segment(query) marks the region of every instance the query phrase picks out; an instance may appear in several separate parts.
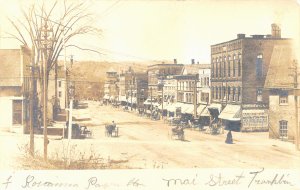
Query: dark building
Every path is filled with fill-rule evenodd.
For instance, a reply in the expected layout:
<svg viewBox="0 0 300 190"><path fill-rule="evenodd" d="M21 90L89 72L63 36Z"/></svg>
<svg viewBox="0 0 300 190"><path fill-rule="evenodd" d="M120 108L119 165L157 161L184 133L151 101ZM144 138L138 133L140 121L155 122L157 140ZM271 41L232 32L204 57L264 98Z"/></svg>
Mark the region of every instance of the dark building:
<svg viewBox="0 0 300 190"><path fill-rule="evenodd" d="M270 62L274 46L279 45L287 45L291 44L292 40L287 38L281 38L281 33L280 28L277 24L272 24L272 35L253 35L250 37L246 37L245 34L238 34L236 39L230 41L217 44L211 46L211 64L212 68L211 73L211 92L212 102L211 109L216 108L223 110L218 117L226 127L240 128L243 131L255 131L268 130L268 108L269 98L268 91L264 91L264 85Z"/></svg>

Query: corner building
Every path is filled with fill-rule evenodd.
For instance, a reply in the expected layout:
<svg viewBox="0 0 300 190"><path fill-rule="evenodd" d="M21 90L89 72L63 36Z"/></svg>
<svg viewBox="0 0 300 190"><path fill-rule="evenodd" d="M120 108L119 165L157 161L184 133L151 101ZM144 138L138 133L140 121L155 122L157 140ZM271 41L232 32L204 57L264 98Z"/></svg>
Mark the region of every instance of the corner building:
<svg viewBox="0 0 300 190"><path fill-rule="evenodd" d="M270 62L274 46L279 45L286 45L290 44L292 40L287 38L281 38L281 32L280 27L275 24L272 24L272 35L253 35L250 37L246 37L245 34L238 34L236 39L230 41L217 44L211 46L211 64L212 68L211 73L211 92L212 102L210 109L217 109L219 114L218 117L220 123L228 129L246 131L268 131L268 115L269 95L267 90L264 90L264 85Z"/></svg>

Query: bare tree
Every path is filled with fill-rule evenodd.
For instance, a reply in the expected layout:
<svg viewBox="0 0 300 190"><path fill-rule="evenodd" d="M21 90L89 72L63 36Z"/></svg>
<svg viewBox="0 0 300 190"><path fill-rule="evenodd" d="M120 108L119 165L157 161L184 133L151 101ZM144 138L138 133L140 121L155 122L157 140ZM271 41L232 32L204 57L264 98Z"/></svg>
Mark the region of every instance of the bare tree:
<svg viewBox="0 0 300 190"><path fill-rule="evenodd" d="M46 94L43 105L44 109L47 105L48 81L50 70L57 67L53 66L57 64L58 58L64 47L71 46L72 39L78 36L87 34L100 35L101 30L89 24L89 19L92 19L92 14L88 13L88 1L70 1L66 0L62 1L48 1L45 0L41 1L36 1L26 9L22 10L23 18L9 19L16 32L14 33L7 33L13 38L17 40L27 47L32 47L33 55L34 57L33 66L38 68L38 77L41 91L42 88ZM47 139L45 139L45 145L44 156L47 160ZM44 131L47 124L45 110L44 112L43 120L44 126ZM29 146L33 149L33 145ZM72 45L76 47L78 45Z"/></svg>

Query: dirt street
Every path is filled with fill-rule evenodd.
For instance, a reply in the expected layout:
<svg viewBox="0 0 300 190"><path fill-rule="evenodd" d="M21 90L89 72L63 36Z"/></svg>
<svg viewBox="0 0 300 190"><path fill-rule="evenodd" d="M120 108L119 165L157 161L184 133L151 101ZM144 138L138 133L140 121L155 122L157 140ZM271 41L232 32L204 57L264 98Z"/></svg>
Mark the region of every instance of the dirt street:
<svg viewBox="0 0 300 190"><path fill-rule="evenodd" d="M234 144L225 144L226 133L219 135L214 135L206 134L197 130L185 129L185 141L176 140L171 138L171 126L161 121L153 121L148 118L138 116L137 112L125 112L120 108L113 108L110 106L100 106L99 102L88 101L84 103L89 106L84 109L73 109L74 117L78 119L77 123L84 124L93 131L93 137L90 139L75 139L70 142L75 151L71 153L73 157L87 157L91 155L97 155L106 160L115 160L129 168L191 168L195 167L202 168L263 168L300 168L300 152L295 151L294 144L268 138L268 133L248 133L232 132ZM51 138L48 148L49 152L48 155L52 158L66 156L66 148L68 141ZM119 137L106 137L104 123L110 123L113 119L119 128ZM18 135L18 138L12 136L11 138L18 139L17 144L11 146L13 150L18 150L16 146L21 146L22 142L27 144L30 138L26 135ZM36 151L43 153L43 138L35 138ZM13 156L20 156L20 151ZM6 140L9 137L5 136Z"/></svg>

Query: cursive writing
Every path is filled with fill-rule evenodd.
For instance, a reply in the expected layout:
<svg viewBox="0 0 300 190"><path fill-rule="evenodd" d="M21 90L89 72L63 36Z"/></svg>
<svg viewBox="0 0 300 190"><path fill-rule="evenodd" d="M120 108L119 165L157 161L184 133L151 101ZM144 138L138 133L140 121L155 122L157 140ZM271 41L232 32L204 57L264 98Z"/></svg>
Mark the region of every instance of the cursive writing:
<svg viewBox="0 0 300 190"><path fill-rule="evenodd" d="M198 184L196 181L198 176L197 173L194 178L179 178L163 179L165 178L161 179L166 182L166 184L168 187L173 186L181 185L182 186L192 185L194 186Z"/></svg>
<svg viewBox="0 0 300 190"><path fill-rule="evenodd" d="M47 187L49 188L58 187L56 188L61 187L67 188L65 187L71 188L75 188L79 187L79 185L75 183L56 182L47 181L43 181L35 179L35 177L31 175L29 175L26 177L25 184L21 186L21 187L25 189L28 188L42 188Z"/></svg>
<svg viewBox="0 0 300 190"><path fill-rule="evenodd" d="M12 182L11 180L12 176L9 176L6 181L7 182L5 182L1 184L5 185L5 189L7 189L9 184L13 183Z"/></svg>
<svg viewBox="0 0 300 190"><path fill-rule="evenodd" d="M281 174L275 173L273 176L269 177L268 175L268 179L263 178L261 175L264 170L264 167L263 169L259 171L251 172L250 173L252 176L251 180L248 185L248 188L250 188L250 186L254 184L257 185L271 185L269 186L278 185L286 185L293 186L293 184L288 180L289 174Z"/></svg>
<svg viewBox="0 0 300 190"><path fill-rule="evenodd" d="M127 186L131 186L136 187L144 186L145 185L141 183L139 179L134 178L130 180L129 181L127 184Z"/></svg>
<svg viewBox="0 0 300 190"><path fill-rule="evenodd" d="M234 178L229 179L225 179L220 172L219 175L210 175L210 180L204 185L215 186L222 186L233 185L237 185L241 184L241 179L244 178L245 178L245 176L242 171L242 173L239 175L234 176Z"/></svg>

